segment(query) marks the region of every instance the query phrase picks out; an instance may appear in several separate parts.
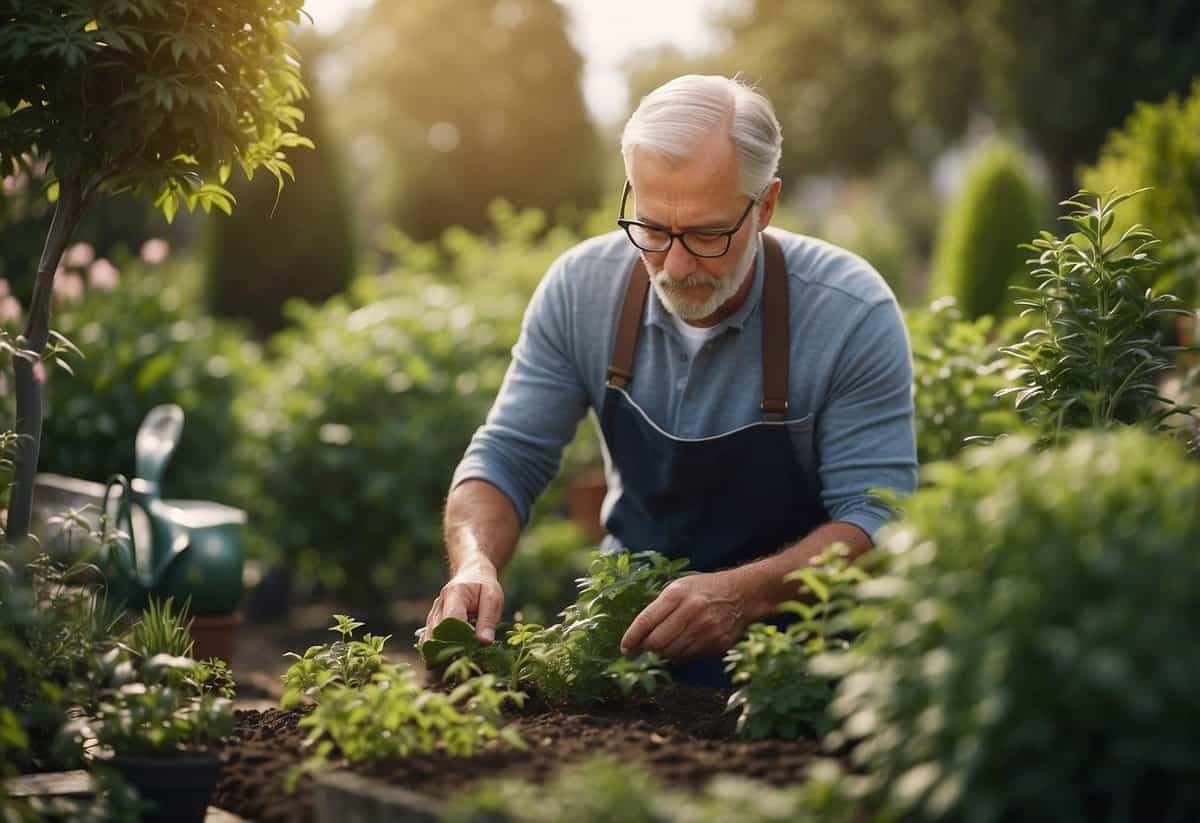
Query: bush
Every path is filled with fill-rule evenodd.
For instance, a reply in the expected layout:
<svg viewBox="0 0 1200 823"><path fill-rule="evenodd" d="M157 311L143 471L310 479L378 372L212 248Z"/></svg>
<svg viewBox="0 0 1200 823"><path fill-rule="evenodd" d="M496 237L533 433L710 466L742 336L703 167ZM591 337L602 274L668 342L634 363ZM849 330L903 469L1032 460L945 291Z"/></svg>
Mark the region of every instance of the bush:
<svg viewBox="0 0 1200 823"><path fill-rule="evenodd" d="M905 516L880 539L890 572L859 589L870 605L870 636L853 662L831 709L842 719L842 731L828 742L856 741L853 759L873 775L881 796L899 805L904 820L963 820L1146 821L1195 819L1200 813L1200 785L1193 779L1200 754L1200 718L1195 711L1195 684L1200 678L1200 653L1190 640L1198 617L1196 592L1200 584L1200 466L1188 463L1177 444L1131 428L1117 433L1081 432L1063 449L1037 453L1026 439L1008 438L935 467L935 483L904 502Z"/></svg>
<svg viewBox="0 0 1200 823"><path fill-rule="evenodd" d="M1023 157L1017 149L1003 142L994 142L981 152L969 170L963 188L944 213L934 252L931 297L954 296L965 316L970 320L984 315L1003 316L1011 303L1010 284L1028 282L1023 263L1027 254L1018 247L1037 233L1041 223L1041 199Z"/></svg>
<svg viewBox="0 0 1200 823"><path fill-rule="evenodd" d="M999 343L990 342L994 324L991 316L965 322L953 298L941 298L924 310L907 312L905 316L913 354L915 422L918 459L920 464L952 458L971 437L992 437L1012 431L1021 425L1020 418L1007 401L994 396L1007 385L1003 371L1012 364L999 353Z"/></svg>
<svg viewBox="0 0 1200 823"><path fill-rule="evenodd" d="M39 469L104 482L114 471L134 476L134 437L145 415L157 404L176 403L184 409L185 421L180 443L168 466L163 486L168 497L212 499L230 503L231 460L239 433L231 411L236 396L243 390L246 367L258 358L257 347L247 343L237 328L206 317L200 308L199 266L191 262L173 262L160 266L146 266L124 261L120 275L106 269L80 297L75 290L63 290L54 326L80 348L84 356L69 359L75 375L55 370L47 384L47 412ZM83 291L81 276L68 270L77 280L60 275L56 282L77 284L76 290Z"/></svg>
<svg viewBox="0 0 1200 823"><path fill-rule="evenodd" d="M1196 79L1189 97L1181 100L1174 94L1160 104L1139 103L1121 130L1111 133L1095 165L1080 171L1081 187L1100 192L1115 190L1127 191L1144 186L1152 187L1150 191L1130 203L1115 225L1118 233L1137 223L1153 227L1164 243L1164 268L1154 283L1158 288L1171 290L1193 305L1200 296L1200 79Z"/></svg>

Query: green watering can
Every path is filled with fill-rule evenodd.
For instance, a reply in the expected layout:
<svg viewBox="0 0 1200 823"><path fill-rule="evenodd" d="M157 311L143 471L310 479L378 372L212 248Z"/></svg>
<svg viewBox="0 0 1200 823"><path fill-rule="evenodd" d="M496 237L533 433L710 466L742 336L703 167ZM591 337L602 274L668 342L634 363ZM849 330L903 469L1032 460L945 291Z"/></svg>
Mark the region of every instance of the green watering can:
<svg viewBox="0 0 1200 823"><path fill-rule="evenodd" d="M135 442L136 477L131 481L121 474L112 475L105 489L103 511L115 514L114 526L126 535L111 544L104 564L110 597L126 603L129 608L143 608L150 595L160 598L171 596L178 605L190 600L189 613L196 616L229 615L235 610L242 596L243 554L240 535L246 519L244 511L209 501L165 500L161 498L160 479L182 433L184 414L179 405L159 405L149 412L139 428Z"/></svg>

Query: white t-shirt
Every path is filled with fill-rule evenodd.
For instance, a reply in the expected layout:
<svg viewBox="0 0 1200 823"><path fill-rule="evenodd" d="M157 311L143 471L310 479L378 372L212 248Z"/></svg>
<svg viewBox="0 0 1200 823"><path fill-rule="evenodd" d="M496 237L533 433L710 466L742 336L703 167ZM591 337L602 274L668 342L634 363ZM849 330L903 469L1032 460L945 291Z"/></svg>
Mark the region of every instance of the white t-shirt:
<svg viewBox="0 0 1200 823"><path fill-rule="evenodd" d="M719 324L713 327L703 328L692 326L672 313L668 312L672 322L680 334L690 359L694 359L699 350L709 341L716 336L720 328Z"/></svg>

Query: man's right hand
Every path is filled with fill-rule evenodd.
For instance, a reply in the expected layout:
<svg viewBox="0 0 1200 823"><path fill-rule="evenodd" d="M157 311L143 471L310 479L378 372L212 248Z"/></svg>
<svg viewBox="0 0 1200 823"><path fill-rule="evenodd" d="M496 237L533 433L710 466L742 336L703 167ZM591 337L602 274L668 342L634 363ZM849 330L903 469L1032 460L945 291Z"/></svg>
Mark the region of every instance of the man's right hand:
<svg viewBox="0 0 1200 823"><path fill-rule="evenodd" d="M434 601L427 617L421 640L426 640L433 628L446 618L455 618L475 624L475 635L482 643L490 643L494 640L496 627L502 613L504 597L495 567L485 560L478 560L462 568L450 578Z"/></svg>

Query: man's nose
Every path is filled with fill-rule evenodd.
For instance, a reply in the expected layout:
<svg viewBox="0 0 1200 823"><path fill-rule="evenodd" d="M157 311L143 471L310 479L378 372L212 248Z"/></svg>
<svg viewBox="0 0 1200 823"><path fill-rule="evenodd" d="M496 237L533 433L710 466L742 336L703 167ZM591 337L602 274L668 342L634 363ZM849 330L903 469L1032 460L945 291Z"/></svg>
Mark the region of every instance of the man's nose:
<svg viewBox="0 0 1200 823"><path fill-rule="evenodd" d="M676 237L670 248L664 261L664 268L674 280L684 279L694 273L697 263L696 259L685 247L681 238Z"/></svg>

